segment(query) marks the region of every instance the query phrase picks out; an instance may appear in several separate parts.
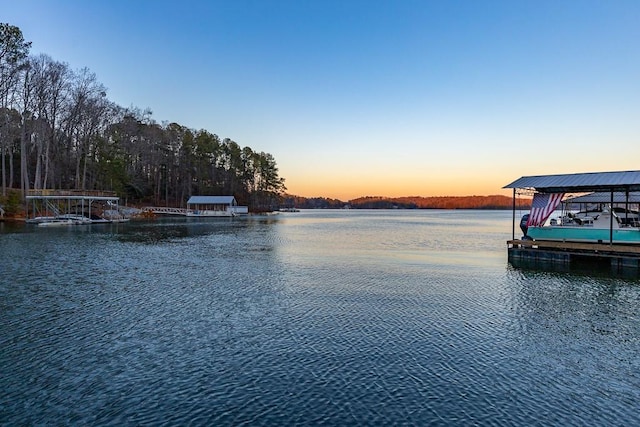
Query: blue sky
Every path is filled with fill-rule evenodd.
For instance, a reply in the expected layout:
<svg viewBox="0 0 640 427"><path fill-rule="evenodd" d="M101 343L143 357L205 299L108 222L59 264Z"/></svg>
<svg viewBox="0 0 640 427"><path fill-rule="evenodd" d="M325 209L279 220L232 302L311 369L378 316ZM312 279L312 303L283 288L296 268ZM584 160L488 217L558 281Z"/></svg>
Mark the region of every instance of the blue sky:
<svg viewBox="0 0 640 427"><path fill-rule="evenodd" d="M108 97L123 107L151 108L156 122L176 122L194 129L205 129L255 150L273 153L291 194L349 199L365 195L420 196L510 194L500 187L523 175L640 169L640 1L329 1L188 1L0 0L0 21L21 27L26 40L32 41L32 53L45 53L75 69L88 67L108 89Z"/></svg>

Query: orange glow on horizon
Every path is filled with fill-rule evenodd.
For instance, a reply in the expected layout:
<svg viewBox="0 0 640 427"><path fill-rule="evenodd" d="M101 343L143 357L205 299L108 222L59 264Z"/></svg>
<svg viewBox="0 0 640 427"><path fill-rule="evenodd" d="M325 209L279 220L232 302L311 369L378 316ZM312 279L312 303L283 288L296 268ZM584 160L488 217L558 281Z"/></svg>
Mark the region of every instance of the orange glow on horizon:
<svg viewBox="0 0 640 427"><path fill-rule="evenodd" d="M287 180L287 194L308 198L321 197L346 201L368 196L392 197L407 197L411 196L426 197L465 196L512 195L512 190L501 188L510 182L510 178L499 180L482 180L470 181L465 179L451 180L447 182L433 182L429 183L427 179L418 181L414 180L399 182L367 182L351 180L338 180L334 177L333 179L303 180L299 181Z"/></svg>

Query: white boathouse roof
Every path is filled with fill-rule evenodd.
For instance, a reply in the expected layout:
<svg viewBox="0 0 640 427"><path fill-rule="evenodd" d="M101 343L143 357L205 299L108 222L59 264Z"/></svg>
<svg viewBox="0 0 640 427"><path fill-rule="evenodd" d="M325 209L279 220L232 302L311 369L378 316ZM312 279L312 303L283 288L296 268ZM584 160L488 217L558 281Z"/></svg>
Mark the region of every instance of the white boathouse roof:
<svg viewBox="0 0 640 427"><path fill-rule="evenodd" d="M236 205L235 196L191 196L187 202L187 205L197 204L200 205Z"/></svg>
<svg viewBox="0 0 640 427"><path fill-rule="evenodd" d="M625 192L640 191L640 171L619 171L617 172L606 172L584 173L551 175L531 176L524 176L505 186L502 188L525 189L534 189L539 192L550 193L577 192L609 192L609 198L611 191Z"/></svg>

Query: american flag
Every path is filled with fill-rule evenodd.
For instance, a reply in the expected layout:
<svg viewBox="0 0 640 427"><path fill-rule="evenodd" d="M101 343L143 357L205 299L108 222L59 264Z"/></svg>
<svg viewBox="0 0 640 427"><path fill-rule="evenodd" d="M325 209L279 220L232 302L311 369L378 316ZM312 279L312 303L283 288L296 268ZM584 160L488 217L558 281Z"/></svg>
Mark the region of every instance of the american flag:
<svg viewBox="0 0 640 427"><path fill-rule="evenodd" d="M554 194L536 193L533 199L529 218L527 222L527 226L541 226L545 222L561 201L565 193L552 193Z"/></svg>

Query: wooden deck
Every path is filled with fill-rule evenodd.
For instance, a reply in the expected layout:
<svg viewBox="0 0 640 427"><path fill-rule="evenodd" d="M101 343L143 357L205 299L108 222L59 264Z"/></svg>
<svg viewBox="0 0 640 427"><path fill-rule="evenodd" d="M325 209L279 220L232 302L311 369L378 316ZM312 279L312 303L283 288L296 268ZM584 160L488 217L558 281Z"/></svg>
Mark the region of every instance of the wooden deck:
<svg viewBox="0 0 640 427"><path fill-rule="evenodd" d="M640 245L597 243L569 242L533 240L507 240L508 248L534 249L564 251L586 253L591 253L595 255L602 254L626 254L640 256Z"/></svg>
<svg viewBox="0 0 640 427"><path fill-rule="evenodd" d="M640 277L640 245L549 241L517 240L508 240L508 259L511 264L517 267L528 267L566 271L576 268L588 271L604 270L614 275L621 275L635 278Z"/></svg>

